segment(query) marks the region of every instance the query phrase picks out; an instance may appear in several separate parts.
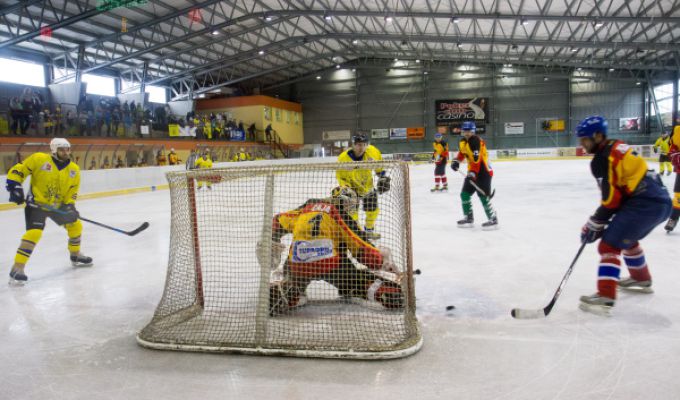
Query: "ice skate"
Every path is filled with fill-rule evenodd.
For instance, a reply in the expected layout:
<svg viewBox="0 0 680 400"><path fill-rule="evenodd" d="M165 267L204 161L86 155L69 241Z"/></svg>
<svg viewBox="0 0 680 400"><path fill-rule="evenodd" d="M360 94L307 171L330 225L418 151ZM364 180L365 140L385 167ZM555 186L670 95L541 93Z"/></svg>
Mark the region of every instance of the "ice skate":
<svg viewBox="0 0 680 400"><path fill-rule="evenodd" d="M492 218L488 221L483 223L482 226L482 230L495 230L499 228L497 217L493 216L495 217Z"/></svg>
<svg viewBox="0 0 680 400"><path fill-rule="evenodd" d="M621 290L638 293L653 293L652 284L652 280L638 281L633 279L629 277L630 278L623 279L619 281L618 286Z"/></svg>
<svg viewBox="0 0 680 400"><path fill-rule="evenodd" d="M441 191L448 191L448 184L443 184L443 187L442 185Z"/></svg>
<svg viewBox="0 0 680 400"><path fill-rule="evenodd" d="M667 223L664 227L664 228L668 234L669 233L673 231L677 224L677 220L675 219L669 219Z"/></svg>
<svg viewBox="0 0 680 400"><path fill-rule="evenodd" d="M615 300L613 299L601 296L597 293L589 296L581 296L579 308L584 311L593 313L599 315L609 316L611 309L615 304Z"/></svg>
<svg viewBox="0 0 680 400"><path fill-rule="evenodd" d="M84 256L80 254L76 255L71 255L70 258L73 267L90 267L93 265L93 261L91 257Z"/></svg>
<svg viewBox="0 0 680 400"><path fill-rule="evenodd" d="M12 268L12 269L9 274L9 281L8 283L13 286L22 286L27 283L28 278L27 277L22 271L18 269Z"/></svg>
<svg viewBox="0 0 680 400"><path fill-rule="evenodd" d="M439 186L440 185L435 185L434 187L429 190L432 192L437 192L441 190Z"/></svg>
<svg viewBox="0 0 680 400"><path fill-rule="evenodd" d="M474 227L474 219L472 214L468 214L464 219L457 221L457 226L460 228L470 228Z"/></svg>
<svg viewBox="0 0 680 400"><path fill-rule="evenodd" d="M369 240L379 240L381 237L382 236L373 229L367 228L365 230L366 235Z"/></svg>

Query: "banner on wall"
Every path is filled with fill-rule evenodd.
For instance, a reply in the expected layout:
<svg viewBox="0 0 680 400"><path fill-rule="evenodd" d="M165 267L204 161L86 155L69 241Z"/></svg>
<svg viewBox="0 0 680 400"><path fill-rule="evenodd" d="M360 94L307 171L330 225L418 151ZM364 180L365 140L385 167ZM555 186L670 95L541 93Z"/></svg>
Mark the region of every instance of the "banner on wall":
<svg viewBox="0 0 680 400"><path fill-rule="evenodd" d="M425 128L423 127L410 127L412 128L407 128L406 133L407 131L407 138L410 140L417 140L424 139L425 135Z"/></svg>
<svg viewBox="0 0 680 400"><path fill-rule="evenodd" d="M630 117L626 118L620 118L619 121L619 130L622 131L638 131L640 130L641 122L641 118L637 117Z"/></svg>
<svg viewBox="0 0 680 400"><path fill-rule="evenodd" d="M180 137L191 136L196 137L196 127L181 127L177 124L168 124L169 134L170 137Z"/></svg>
<svg viewBox="0 0 680 400"><path fill-rule="evenodd" d="M446 125L451 122L458 121L481 121L488 122L488 97L479 97L481 98L461 99L435 100L435 116L437 125Z"/></svg>
<svg viewBox="0 0 680 400"><path fill-rule="evenodd" d="M322 131L322 139L325 141L346 141L350 140L351 136L351 130L335 130L331 131Z"/></svg>
<svg viewBox="0 0 680 400"><path fill-rule="evenodd" d="M504 131L506 135L520 135L524 134L524 122L507 122L505 123L504 124Z"/></svg>
<svg viewBox="0 0 680 400"><path fill-rule="evenodd" d="M390 136L390 131L387 129L371 129L371 139L388 139Z"/></svg>
<svg viewBox="0 0 680 400"><path fill-rule="evenodd" d="M392 128L391 130L390 128L389 136L390 140L403 140L407 139L407 128Z"/></svg>

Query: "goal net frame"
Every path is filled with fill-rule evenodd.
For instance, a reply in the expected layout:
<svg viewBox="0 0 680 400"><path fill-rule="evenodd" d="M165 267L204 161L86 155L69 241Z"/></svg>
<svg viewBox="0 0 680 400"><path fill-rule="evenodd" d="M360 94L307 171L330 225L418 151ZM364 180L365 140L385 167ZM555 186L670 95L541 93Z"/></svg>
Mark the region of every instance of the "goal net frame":
<svg viewBox="0 0 680 400"><path fill-rule="evenodd" d="M170 251L164 292L152 319L138 334L136 339L141 346L154 349L306 357L363 359L387 359L404 357L419 351L423 342L415 312L415 295L411 232L411 215L408 164L401 161L362 162L361 168L375 170L382 169L392 176L392 189L388 193L397 205L396 209L381 209L381 218L396 214L399 227L389 239L392 248L399 251L395 261L401 272L399 276L404 298L404 307L396 311L375 310L364 305L361 312L362 323L371 324L371 318L376 320L372 330L384 330L383 334L390 337L389 343L383 343L380 339L381 332L348 342L333 343L333 337L329 337L329 343L314 341L305 344L305 330L295 331L302 343L284 343L271 339L271 321L281 317L270 315L269 296L272 270L260 266L250 268L251 275L257 279L256 306L252 307L252 326L245 328L253 340L239 341L204 339L208 332L199 332L202 339L166 337L167 332L210 314L210 301L216 302L214 295L227 292L206 293L215 273L203 263L204 254L211 251L201 242L206 234L201 233L206 204L217 207L218 202L206 202L202 196L209 196L208 189L199 190L198 185L212 185L217 193L222 185L249 179L264 185L258 197L261 201L258 243L270 243L272 236L272 218L278 213L287 211L276 207L280 202L281 193L277 193L277 181L288 174L297 179L312 171L334 176L336 171L357 169L357 163L281 163L249 166L239 165L222 168L169 172L165 175L170 185L171 213ZM198 324L196 329L219 330L229 323L220 324L218 315L218 322ZM342 308L336 315L345 322L359 317L350 312L343 314ZM331 331L349 328L344 325L334 326L331 320L325 323ZM289 316L284 327L297 327L295 317ZM173 301L173 296L181 297L181 306L168 307ZM266 266L272 260L270 251L262 252ZM337 333L343 337L352 335L351 328ZM302 321L299 325L315 325L313 318ZM177 219L178 215L188 215L188 221ZM182 257L177 250L181 247L187 250ZM177 296L177 285L184 286L179 289L183 295ZM236 242L242 238L232 237Z"/></svg>

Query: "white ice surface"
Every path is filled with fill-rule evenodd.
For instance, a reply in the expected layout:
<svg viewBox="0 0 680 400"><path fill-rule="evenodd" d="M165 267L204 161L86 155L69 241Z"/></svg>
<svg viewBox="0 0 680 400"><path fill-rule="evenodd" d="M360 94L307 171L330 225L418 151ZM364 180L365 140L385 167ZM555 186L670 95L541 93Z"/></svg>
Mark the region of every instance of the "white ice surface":
<svg viewBox="0 0 680 400"><path fill-rule="evenodd" d="M499 231L464 230L454 227L461 214L458 192L462 178L448 170L450 193L431 193L433 166L425 165L411 167L415 266L423 271L416 283L418 314L425 341L422 351L406 359L370 362L203 354L147 350L136 345L135 333L149 321L163 291L169 242L169 196L167 191L79 201L81 215L131 229L146 220L152 224L146 232L132 238L85 224L82 250L95 259L94 268L73 270L68 262L65 231L50 222L26 270L30 280L25 288L0 284L0 399L304 399L594 399L679 399L680 391L680 232L667 236L660 227L642 242L654 280L654 295L621 294L611 318L582 313L577 306L578 296L594 292L598 257L594 245L587 247L553 312L547 319L522 321L510 318L512 307L539 308L547 304L578 248L579 229L598 204L597 188L585 160L508 162L495 164L496 205L501 226ZM24 227L22 210L1 211L0 259L8 272ZM485 220L479 201L473 198L478 224ZM456 305L454 311L445 311L447 305ZM663 178L671 186L673 176Z"/></svg>

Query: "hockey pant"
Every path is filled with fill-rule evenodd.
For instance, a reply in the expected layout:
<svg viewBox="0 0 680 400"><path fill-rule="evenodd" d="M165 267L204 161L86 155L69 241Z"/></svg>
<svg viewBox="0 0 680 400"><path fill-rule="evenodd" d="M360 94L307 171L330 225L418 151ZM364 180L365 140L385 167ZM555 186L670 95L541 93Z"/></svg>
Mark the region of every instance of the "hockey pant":
<svg viewBox="0 0 680 400"><path fill-rule="evenodd" d="M470 178L466 178L463 185L461 193L461 202L464 216L473 215L471 200L472 194L477 193L483 206L486 215L488 219L492 219L496 214L490 198L479 193L470 181ZM487 194L491 192L491 180L492 178L486 170L482 169L474 183Z"/></svg>

